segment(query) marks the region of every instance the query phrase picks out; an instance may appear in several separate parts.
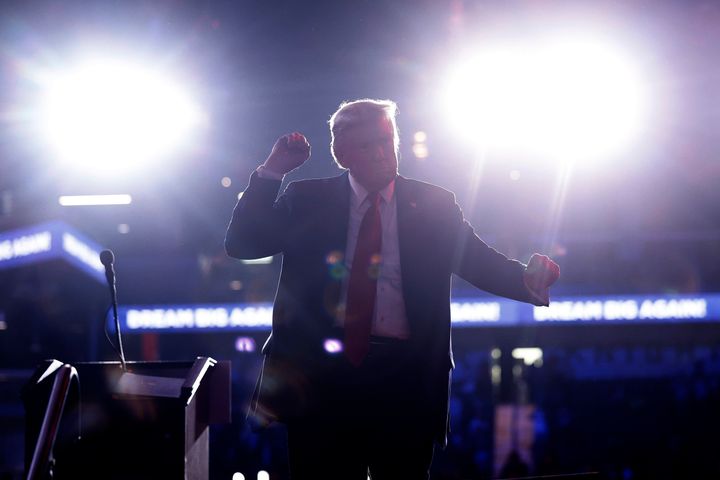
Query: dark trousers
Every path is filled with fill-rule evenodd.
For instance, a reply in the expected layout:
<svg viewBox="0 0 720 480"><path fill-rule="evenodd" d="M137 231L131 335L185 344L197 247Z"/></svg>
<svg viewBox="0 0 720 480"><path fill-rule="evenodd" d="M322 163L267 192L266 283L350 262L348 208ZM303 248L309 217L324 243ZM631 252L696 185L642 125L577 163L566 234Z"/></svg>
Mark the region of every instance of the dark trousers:
<svg viewBox="0 0 720 480"><path fill-rule="evenodd" d="M290 472L292 480L328 479L367 480L369 474L373 480L428 480L434 445L424 393L424 380L412 366L412 356L407 353L403 342L372 343L370 352L361 367L354 367L339 358L338 367L323 383L313 413L287 423Z"/></svg>

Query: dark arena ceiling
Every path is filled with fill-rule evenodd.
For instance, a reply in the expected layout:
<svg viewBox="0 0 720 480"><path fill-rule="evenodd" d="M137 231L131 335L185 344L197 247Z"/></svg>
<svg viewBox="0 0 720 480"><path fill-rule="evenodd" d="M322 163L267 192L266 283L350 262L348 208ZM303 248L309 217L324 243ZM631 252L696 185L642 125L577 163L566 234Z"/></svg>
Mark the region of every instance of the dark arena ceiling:
<svg viewBox="0 0 720 480"><path fill-rule="evenodd" d="M314 147L311 161L290 175L287 180L337 174L328 149L327 119L341 101L360 97L391 98L398 102L401 139L401 173L450 188L480 235L502 250L525 261L536 249L555 256L564 270L559 290L591 293L716 291L717 287L720 151L720 4L697 1L628 2L506 2L449 0L445 1L332 2L256 1L226 2L148 1L117 2L5 1L0 8L0 122L0 232L53 220L62 220L116 254L121 300L132 303L229 301L272 298L279 262L266 266L247 266L226 258L221 244L230 212L250 173L264 159L278 135L293 131L304 132ZM630 64L644 76L640 87L649 108L638 133L626 147L593 163L574 151L572 172L558 197L558 166L530 153L485 152L480 143L458 138L442 100L443 78L462 52L482 49L499 40L528 44L549 32L590 31L624 49ZM134 61L166 69L175 81L191 89L205 122L187 147L146 168L142 163L130 173L96 176L92 169L72 168L57 160L38 128L37 99L43 95L43 79L89 53ZM63 207L58 204L59 195L125 193L134 197L131 205ZM418 160L413 151L413 134L425 131L429 155ZM90 160L94 166L130 160L111 156L109 151Z"/></svg>

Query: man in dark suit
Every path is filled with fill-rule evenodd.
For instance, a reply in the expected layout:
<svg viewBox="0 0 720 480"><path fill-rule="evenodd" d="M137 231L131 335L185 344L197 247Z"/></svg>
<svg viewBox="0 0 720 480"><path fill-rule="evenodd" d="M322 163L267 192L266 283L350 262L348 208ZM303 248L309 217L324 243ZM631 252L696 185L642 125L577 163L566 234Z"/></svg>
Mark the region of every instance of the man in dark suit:
<svg viewBox="0 0 720 480"><path fill-rule="evenodd" d="M278 139L265 163L256 170L234 211L225 242L228 254L237 258L254 258L283 253L283 266L274 306L272 334L263 348L265 360L251 408L251 419L260 423L279 420L287 424L290 469L293 479L320 479L366 480L369 471L373 479L427 479L435 442L446 445L450 375L453 367L450 332L450 297L452 272L490 293L537 305L549 304L548 288L559 276L559 267L546 256L534 254L527 266L487 246L464 219L451 191L397 175L398 137L395 118L396 106L392 101L360 100L341 105L329 121L332 136L331 151L338 165L346 171L341 176L293 182L278 196L283 175L303 164L310 157L310 144L297 132Z"/></svg>

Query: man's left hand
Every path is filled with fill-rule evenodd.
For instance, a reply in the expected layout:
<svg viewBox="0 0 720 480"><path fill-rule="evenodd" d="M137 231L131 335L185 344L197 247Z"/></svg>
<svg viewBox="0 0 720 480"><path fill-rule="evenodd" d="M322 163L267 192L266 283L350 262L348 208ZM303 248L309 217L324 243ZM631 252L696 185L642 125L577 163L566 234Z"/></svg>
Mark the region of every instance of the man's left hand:
<svg viewBox="0 0 720 480"><path fill-rule="evenodd" d="M549 287L556 282L560 275L560 267L548 257L540 254L534 253L531 257L524 273L523 278L525 285L532 295L545 306L549 306Z"/></svg>

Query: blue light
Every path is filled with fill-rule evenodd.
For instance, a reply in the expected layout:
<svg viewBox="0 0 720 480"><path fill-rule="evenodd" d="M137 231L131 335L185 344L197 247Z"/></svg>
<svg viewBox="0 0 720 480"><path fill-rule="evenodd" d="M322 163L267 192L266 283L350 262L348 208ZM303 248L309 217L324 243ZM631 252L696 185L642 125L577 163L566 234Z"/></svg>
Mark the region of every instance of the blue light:
<svg viewBox="0 0 720 480"><path fill-rule="evenodd" d="M639 323L720 322L720 294L699 295L649 295L560 297L553 299L549 307L537 307L505 299L488 300L482 299L455 299L450 306L453 328L473 327L593 323L620 324ZM121 307L118 311L124 332L173 332L269 330L272 324L272 303L259 303L255 304L210 304L138 306ZM326 350L331 354L336 346L327 344L333 339L328 339L325 343Z"/></svg>

